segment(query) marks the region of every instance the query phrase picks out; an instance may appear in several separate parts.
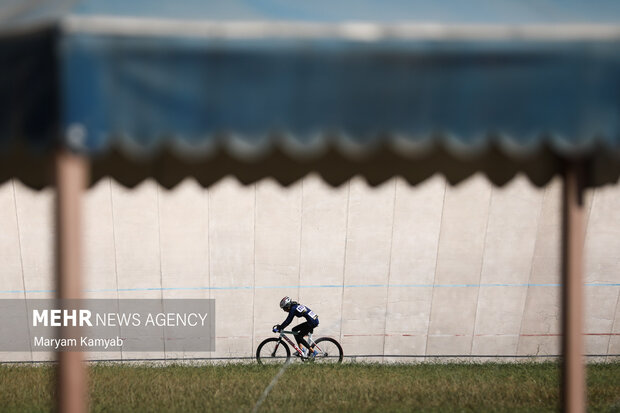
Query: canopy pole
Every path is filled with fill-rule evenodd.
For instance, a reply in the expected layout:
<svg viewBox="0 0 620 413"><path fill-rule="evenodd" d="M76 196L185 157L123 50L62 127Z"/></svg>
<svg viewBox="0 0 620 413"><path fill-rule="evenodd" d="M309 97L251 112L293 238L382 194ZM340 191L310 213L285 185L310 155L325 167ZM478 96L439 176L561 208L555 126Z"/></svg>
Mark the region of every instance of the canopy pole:
<svg viewBox="0 0 620 413"><path fill-rule="evenodd" d="M585 413L586 400L585 373L583 355L584 351L583 336L583 266L585 224L584 189L584 175L583 164L578 162L568 162L565 168L563 197L562 281L562 325L563 329L562 342L563 361L562 368L562 404L564 412L573 413Z"/></svg>
<svg viewBox="0 0 620 413"><path fill-rule="evenodd" d="M81 225L82 211L82 193L87 183L87 162L85 158L70 151L61 149L57 153L55 159L56 185L56 249L57 299L81 299L82 245L82 229ZM58 365L56 385L57 410L62 413L85 413L87 409L86 400L86 372L82 362L82 353L77 351L64 351L58 353ZM79 337L79 327L61 327L60 338Z"/></svg>

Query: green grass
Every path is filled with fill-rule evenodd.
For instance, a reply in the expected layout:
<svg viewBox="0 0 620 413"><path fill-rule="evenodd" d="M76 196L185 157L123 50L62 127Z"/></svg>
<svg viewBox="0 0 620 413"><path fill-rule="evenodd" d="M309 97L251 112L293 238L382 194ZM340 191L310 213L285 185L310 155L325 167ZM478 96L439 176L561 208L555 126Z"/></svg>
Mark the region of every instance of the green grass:
<svg viewBox="0 0 620 413"><path fill-rule="evenodd" d="M339 366L309 365L293 365L288 368L261 407L261 411L375 411L379 412L430 411L558 411L559 368L556 363L490 364L427 364L405 365L345 364ZM265 389L280 367L242 364L210 366L134 366L110 365L90 365L90 409L94 412L123 412L160 411L175 412L216 411L249 412ZM29 412L51 411L53 404L53 367L15 366L0 366L0 411ZM620 363L588 365L588 411L620 412Z"/></svg>

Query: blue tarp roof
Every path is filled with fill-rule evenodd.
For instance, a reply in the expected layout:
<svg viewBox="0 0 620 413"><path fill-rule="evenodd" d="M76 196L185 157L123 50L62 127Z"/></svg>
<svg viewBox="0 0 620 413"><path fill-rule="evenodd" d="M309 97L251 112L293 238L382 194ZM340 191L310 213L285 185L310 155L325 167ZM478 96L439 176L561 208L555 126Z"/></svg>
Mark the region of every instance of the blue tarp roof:
<svg viewBox="0 0 620 413"><path fill-rule="evenodd" d="M172 181L187 173L211 181L199 166L208 163L221 174L246 170L248 181L272 174L285 182L316 169L335 184L358 172L377 182L399 173L415 183L438 169L455 182L480 169L500 184L522 170L537 184L544 184L562 168L561 158L588 158L592 185L616 181L620 171L620 2L539 0L405 1L209 1L117 0L76 2L57 0L46 3L10 0L0 5L0 144L9 149L19 142L21 153L49 151L57 142L101 160L113 157L158 160L179 169ZM100 173L112 173L104 161Z"/></svg>
<svg viewBox="0 0 620 413"><path fill-rule="evenodd" d="M616 0L470 0L465 2L457 0L389 0L380 2L373 0L341 0L337 2L326 0L308 2L297 0L185 0L181 1L159 0L48 0L44 2L29 0L1 0L3 24L28 22L59 18L69 14L75 15L128 16L145 18L198 19L237 21L288 21L327 22L360 21L384 23L410 22L511 24L552 23L619 23L619 6Z"/></svg>

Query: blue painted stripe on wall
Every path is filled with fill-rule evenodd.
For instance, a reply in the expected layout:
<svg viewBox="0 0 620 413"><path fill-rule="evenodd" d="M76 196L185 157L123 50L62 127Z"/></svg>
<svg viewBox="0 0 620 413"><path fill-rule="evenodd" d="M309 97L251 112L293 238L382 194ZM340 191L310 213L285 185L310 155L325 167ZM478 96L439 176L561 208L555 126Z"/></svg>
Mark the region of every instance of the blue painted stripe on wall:
<svg viewBox="0 0 620 413"><path fill-rule="evenodd" d="M335 284L315 285L301 285L259 286L251 287L253 286L203 287L146 287L130 288L108 289L89 289L83 291L88 293L99 292L119 292L142 291L180 291L203 290L241 290L264 289L284 289L307 288L379 288L383 287L396 288L459 288L482 287L559 287L563 284L557 283L517 283L513 284L505 283L487 283L485 284L389 284L353 284L339 285ZM0 290L0 294L39 293L54 293L56 290ZM620 286L620 283L585 283L585 287L615 287Z"/></svg>

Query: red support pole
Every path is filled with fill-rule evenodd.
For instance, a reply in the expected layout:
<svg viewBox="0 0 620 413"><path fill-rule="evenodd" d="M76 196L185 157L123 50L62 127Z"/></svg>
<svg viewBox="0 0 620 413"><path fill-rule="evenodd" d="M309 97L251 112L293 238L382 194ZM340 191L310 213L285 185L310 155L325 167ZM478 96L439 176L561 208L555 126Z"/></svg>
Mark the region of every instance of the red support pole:
<svg viewBox="0 0 620 413"><path fill-rule="evenodd" d="M81 299L82 245L82 229L81 225L82 209L82 194L87 182L87 162L83 157L65 150L60 150L57 154L55 160L56 184L56 254L57 280L57 299ZM58 352L58 365L56 386L57 406L57 411L63 413L85 413L87 409L86 397L86 372L82 362L82 353L75 351ZM79 336L79 328L73 327L61 327L60 338L66 338Z"/></svg>
<svg viewBox="0 0 620 413"><path fill-rule="evenodd" d="M564 177L563 206L562 273L563 280L562 313L563 340L562 345L563 358L562 373L562 406L564 412L575 413L585 413L586 399L585 372L583 356L584 352L583 333L584 316L583 281L583 257L585 230L584 177L583 164L574 162L567 164Z"/></svg>

